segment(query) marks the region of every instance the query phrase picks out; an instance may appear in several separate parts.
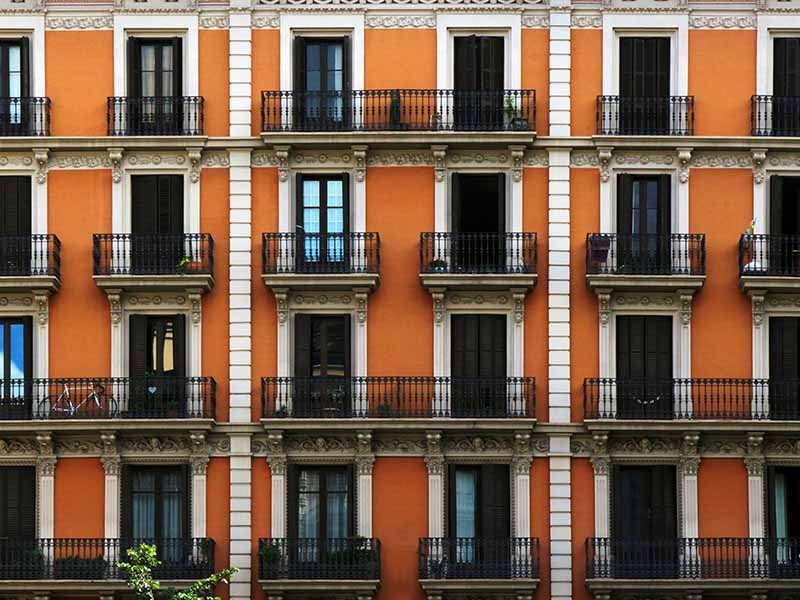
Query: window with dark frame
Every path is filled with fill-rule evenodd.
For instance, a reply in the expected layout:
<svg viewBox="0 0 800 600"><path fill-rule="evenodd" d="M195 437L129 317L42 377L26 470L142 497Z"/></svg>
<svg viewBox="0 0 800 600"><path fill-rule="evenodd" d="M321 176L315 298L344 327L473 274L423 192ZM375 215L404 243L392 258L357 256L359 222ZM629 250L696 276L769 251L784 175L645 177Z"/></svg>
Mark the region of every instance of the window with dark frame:
<svg viewBox="0 0 800 600"><path fill-rule="evenodd" d="M621 134L659 134L668 133L670 128L671 53L671 39L667 37L641 37L623 36L619 41L620 64L619 73L619 126Z"/></svg>
<svg viewBox="0 0 800 600"><path fill-rule="evenodd" d="M31 275L32 257L32 211L31 176L0 176L0 275Z"/></svg>
<svg viewBox="0 0 800 600"><path fill-rule="evenodd" d="M468 35L454 37L454 98L453 115L454 127L462 129L501 129L504 122L505 76L505 40L502 36L480 35Z"/></svg>
<svg viewBox="0 0 800 600"><path fill-rule="evenodd" d="M129 320L129 373L132 378L129 391L129 410L134 414L157 417L178 416L186 412L186 332L185 315L149 315L133 314Z"/></svg>
<svg viewBox="0 0 800 600"><path fill-rule="evenodd" d="M27 418L30 412L30 386L33 373L32 364L32 317L12 317L0 319L0 364L2 384L0 388L0 418Z"/></svg>
<svg viewBox="0 0 800 600"><path fill-rule="evenodd" d="M797 135L800 130L800 37L775 37L773 41L772 124L772 130L783 135Z"/></svg>
<svg viewBox="0 0 800 600"><path fill-rule="evenodd" d="M0 39L0 129L8 129L11 134L15 128L22 128L26 120L25 112L27 108L22 100L30 96L30 41L27 37L17 39Z"/></svg>
<svg viewBox="0 0 800 600"><path fill-rule="evenodd" d="M507 413L507 323L505 315L492 315L488 314L474 315L457 314L451 316L451 335L450 344L452 385L451 390L451 411L453 416L501 416Z"/></svg>
<svg viewBox="0 0 800 600"><path fill-rule="evenodd" d="M800 503L800 468L793 466L769 465L767 471L768 538L775 540L775 546L770 548L770 561L773 571L773 576L782 576L795 577L800 567L800 545L796 541L800 536L800 513L796 508Z"/></svg>
<svg viewBox="0 0 800 600"><path fill-rule="evenodd" d="M800 317L784 317L772 316L768 318L769 326L769 404L770 418L780 420L796 420L800 418Z"/></svg>
<svg viewBox="0 0 800 600"><path fill-rule="evenodd" d="M310 130L334 130L350 127L352 102L350 97L351 85L351 37L347 36L327 38L308 36L296 36L294 40L294 89L295 93L294 116L298 128Z"/></svg>
<svg viewBox="0 0 800 600"><path fill-rule="evenodd" d="M183 77L182 38L152 39L148 38L130 37L128 41L128 91L127 118L132 122L128 125L140 133L159 134L170 134L184 130Z"/></svg>
<svg viewBox="0 0 800 600"><path fill-rule="evenodd" d="M621 273L644 274L672 274L671 213L671 175L643 175L621 174L617 178L617 246L616 251L617 271Z"/></svg>
<svg viewBox="0 0 800 600"><path fill-rule="evenodd" d="M187 251L184 238L184 176L175 174L162 175L135 175L131 177L131 269L133 274L174 274Z"/></svg>
<svg viewBox="0 0 800 600"><path fill-rule="evenodd" d="M10 539L31 540L36 537L36 467L20 467L2 466L0 470L0 539Z"/></svg>
<svg viewBox="0 0 800 600"><path fill-rule="evenodd" d="M502 173L453 173L451 180L452 184L451 205L451 228L454 234L448 254L452 260L450 267L454 272L481 273L506 272L506 239L504 234L506 229L506 176Z"/></svg>
<svg viewBox="0 0 800 600"><path fill-rule="evenodd" d="M326 175L308 174L297 174L297 194L296 227L297 231L296 268L302 272L341 272L349 269L349 178L347 174Z"/></svg>

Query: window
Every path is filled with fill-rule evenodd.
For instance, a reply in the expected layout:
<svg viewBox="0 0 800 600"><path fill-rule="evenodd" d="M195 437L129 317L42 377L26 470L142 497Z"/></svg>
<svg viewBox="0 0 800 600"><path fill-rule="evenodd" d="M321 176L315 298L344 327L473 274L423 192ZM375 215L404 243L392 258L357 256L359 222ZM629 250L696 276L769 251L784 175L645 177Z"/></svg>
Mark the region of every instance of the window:
<svg viewBox="0 0 800 600"><path fill-rule="evenodd" d="M31 275L31 252L32 248L31 231L31 178L27 176L0 176L0 275Z"/></svg>
<svg viewBox="0 0 800 600"><path fill-rule="evenodd" d="M182 38L160 39L144 39L132 37L128 41L129 72L128 91L129 96L138 97L173 97L182 95Z"/></svg>
<svg viewBox="0 0 800 600"><path fill-rule="evenodd" d="M185 411L186 382L185 315L154 316L142 315L130 315L130 336L129 373L131 377L129 410L143 417L148 416L158 417L179 416Z"/></svg>
<svg viewBox="0 0 800 600"><path fill-rule="evenodd" d="M184 247L184 218L183 175L136 175L131 177L132 195L131 234L131 266L133 274L174 274L183 257L188 253L189 249Z"/></svg>
<svg viewBox="0 0 800 600"><path fill-rule="evenodd" d="M297 267L302 272L341 272L349 267L346 260L349 255L349 200L349 179L346 174L329 176L315 175L298 175L297 180L298 187L297 202Z"/></svg>
<svg viewBox="0 0 800 600"><path fill-rule="evenodd" d="M620 99L620 134L631 134L662 133L670 131L670 91L671 77L670 54L671 39L667 37L620 37L620 48L619 93Z"/></svg>
<svg viewBox="0 0 800 600"><path fill-rule="evenodd" d="M769 317L769 403L770 417L774 419L788 419L795 420L800 418L800 317Z"/></svg>
<svg viewBox="0 0 800 600"><path fill-rule="evenodd" d="M471 35L454 37L454 120L456 128L469 129L502 129L503 122L505 65L504 48L504 38L497 36L482 36Z"/></svg>
<svg viewBox="0 0 800 600"><path fill-rule="evenodd" d="M617 269L619 273L650 274L670 274L672 270L670 175L641 175L619 174L618 178L617 209Z"/></svg>
<svg viewBox="0 0 800 600"><path fill-rule="evenodd" d="M795 467L769 466L767 472L768 507L769 511L769 539L776 539L776 547L770 550L775 554L769 558L777 571L785 570L796 573L797 569L800 564L800 546L794 540L800 537L800 512L796 509L800 502L800 468ZM777 572L774 576L781 576Z"/></svg>
<svg viewBox="0 0 800 600"><path fill-rule="evenodd" d="M453 417L478 416L504 416L507 410L507 394L506 317L502 315L490 315L451 315L451 374L453 378L451 393L451 409Z"/></svg>
<svg viewBox="0 0 800 600"><path fill-rule="evenodd" d="M774 47L773 66L773 98L772 125L774 130L780 132L795 132L800 130L800 110L798 110L798 98L800 98L800 38L784 37L778 37L773 40Z"/></svg>
<svg viewBox="0 0 800 600"><path fill-rule="evenodd" d="M311 130L341 129L349 127L351 120L351 99L349 95L351 88L351 41L349 36L333 38L295 37L294 62L295 118L299 127Z"/></svg>
<svg viewBox="0 0 800 600"><path fill-rule="evenodd" d="M24 112L30 108L23 103L22 99L30 96L29 42L28 38L0 40L0 128L12 134L16 128L22 129L23 125L26 121Z"/></svg>
<svg viewBox="0 0 800 600"><path fill-rule="evenodd" d="M0 539L32 539L36 537L36 472L34 467L0 467Z"/></svg>
<svg viewBox="0 0 800 600"><path fill-rule="evenodd" d="M346 380L351 374L351 347L350 336L351 326L350 315L319 315L297 314L295 318L295 362L294 367L296 388L293 396L296 404L294 408L296 414L310 416L342 416L350 413L350 401L349 384Z"/></svg>
<svg viewBox="0 0 800 600"><path fill-rule="evenodd" d="M473 174L455 173L452 177L452 210L451 223L452 231L457 234L452 237L452 246L449 252L441 253L452 258L452 272L506 272L505 208L506 204L505 179L504 174Z"/></svg>
<svg viewBox="0 0 800 600"><path fill-rule="evenodd" d="M673 397L672 330L672 318L668 316L616 316L616 364L617 386L617 413L620 418L671 418L673 414Z"/></svg>
<svg viewBox="0 0 800 600"><path fill-rule="evenodd" d="M31 408L29 388L32 375L32 317L27 317L0 319L0 377L2 384L0 402L0 418L11 419L23 419L28 417Z"/></svg>

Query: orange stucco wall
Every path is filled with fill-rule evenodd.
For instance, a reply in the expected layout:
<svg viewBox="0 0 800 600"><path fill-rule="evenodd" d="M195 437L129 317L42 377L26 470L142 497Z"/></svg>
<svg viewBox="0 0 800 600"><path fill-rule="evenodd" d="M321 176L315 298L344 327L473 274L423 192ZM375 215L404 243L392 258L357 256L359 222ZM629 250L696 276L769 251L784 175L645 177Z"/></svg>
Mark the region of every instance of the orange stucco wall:
<svg viewBox="0 0 800 600"><path fill-rule="evenodd" d="M537 130L537 135L548 135L549 95L549 30L541 28L537 29L523 29L521 37L522 73L522 89L532 89L536 90Z"/></svg>
<svg viewBox="0 0 800 600"><path fill-rule="evenodd" d="M111 175L109 170L51 170L48 175L48 227L50 232L56 234L62 242L61 262L62 288L50 301L49 335L49 377L106 376L110 374L110 312L107 297L93 282L92 233L111 232Z"/></svg>
<svg viewBox="0 0 800 600"><path fill-rule="evenodd" d="M202 357L202 376L214 377L217 384L217 421L228 421L229 393L228 381L229 317L229 278L228 274L229 252L229 204L228 200L229 182L229 169L203 169L201 176L201 200L200 223L201 231L211 234L214 240L214 267L215 285L213 290L203 297Z"/></svg>
<svg viewBox="0 0 800 600"><path fill-rule="evenodd" d="M571 492L572 540L572 591L574 600L592 600L593 596L585 586L585 539L594 536L594 493L593 470L589 460L584 458L579 458L571 460L571 480L572 488Z"/></svg>
<svg viewBox="0 0 800 600"><path fill-rule="evenodd" d="M252 599L257 600L262 600L265 596L258 582L258 538L270 537L271 509L271 473L267 466L267 461L263 458L252 458L251 488L252 492L251 506L252 510L252 537L253 551L252 574Z"/></svg>
<svg viewBox="0 0 800 600"><path fill-rule="evenodd" d="M702 458L698 475L698 499L699 537L749 537L748 501L748 477L743 461L739 459L719 458Z"/></svg>
<svg viewBox="0 0 800 600"><path fill-rule="evenodd" d="M525 306L525 324L524 375L536 377L536 418L541 421L548 421L547 377L548 345L547 329L548 325L547 296L547 244L548 210L547 203L548 173L547 169L540 168L523 170L523 231L538 233L538 279L536 288L527 296Z"/></svg>
<svg viewBox="0 0 800 600"><path fill-rule="evenodd" d="M695 96L696 135L750 135L750 98L755 93L756 81L756 29L724 31L695 30L689 31L689 94ZM730 48L735 48L736 52L729 52Z"/></svg>
<svg viewBox="0 0 800 600"><path fill-rule="evenodd" d="M690 231L706 234L707 278L703 289L695 296L692 309L692 377L751 377L751 350L752 346L751 307L749 300L738 288L737 254L739 236L749 224L752 216L752 171L743 169L692 169L690 180ZM722 348L736 348L735 352L720 352Z"/></svg>
<svg viewBox="0 0 800 600"><path fill-rule="evenodd" d="M596 130L596 97L602 93L602 29L572 29L571 35L571 133L575 136L582 136L593 135Z"/></svg>
<svg viewBox="0 0 800 600"><path fill-rule="evenodd" d="M199 30L199 94L204 97L204 109L205 134L211 136L222 136L228 134L229 110L229 79L226 75L229 70L229 38L227 30Z"/></svg>
<svg viewBox="0 0 800 600"><path fill-rule="evenodd" d="M368 357L369 375L432 375L433 323L430 295L419 285L419 234L423 231L434 231L434 169L409 167L367 169L367 231L379 232L381 240L381 285L369 300ZM398 327L398 315L402 315L403 327Z"/></svg>
<svg viewBox="0 0 800 600"><path fill-rule="evenodd" d="M252 103L251 110L253 127L252 131L253 135L259 135L261 128L261 92L265 90L280 90L280 73L279 69L280 49L280 31L275 29L253 29L251 42L252 52Z"/></svg>
<svg viewBox="0 0 800 600"><path fill-rule="evenodd" d="M102 464L98 458L59 458L55 472L54 505L54 537L59 538L104 538L104 504L105 476Z"/></svg>
<svg viewBox="0 0 800 600"><path fill-rule="evenodd" d="M70 135L81 136L106 134L106 116L107 96L114 96L113 83L113 32L109 30L99 31L46 31L45 38L46 94L51 98L51 131L54 136Z"/></svg>
<svg viewBox="0 0 800 600"><path fill-rule="evenodd" d="M549 458L535 458L532 467L530 492L531 500L531 536L539 539L539 549L540 583L535 597L539 600L547 600L551 597L549 591L550 571L549 547L550 529L549 500Z"/></svg>
<svg viewBox="0 0 800 600"><path fill-rule="evenodd" d="M261 377L277 376L277 320L274 296L263 283L261 278L262 262L262 232L276 232L278 228L278 179L277 168L256 168L251 170L252 176L252 306L253 331L258 333L258 343L252 344L252 419L258 421L261 415Z"/></svg>
<svg viewBox="0 0 800 600"><path fill-rule="evenodd" d="M436 52L436 29L366 29L364 34L365 54L365 89L433 89L437 88L436 75L437 61Z"/></svg>
<svg viewBox="0 0 800 600"><path fill-rule="evenodd" d="M207 508L207 535L215 541L215 568L218 570L229 567L230 511L228 493L230 486L230 462L228 458L213 458L209 461L207 473L207 492L206 496ZM228 586L219 585L215 592L224 600L228 599Z"/></svg>
<svg viewBox="0 0 800 600"><path fill-rule="evenodd" d="M427 535L427 470L422 458L378 458L374 464L373 477L373 504L376 508L373 518L373 535L381 540L382 550L382 577L381 588L378 598L382 600L422 600L424 596L417 581L417 561L418 539Z"/></svg>
<svg viewBox="0 0 800 600"><path fill-rule="evenodd" d="M597 309L597 298L587 287L585 281L585 242L587 233L599 231L599 171L595 169L572 169L570 179L571 201L570 246L571 250L570 265L571 270L570 291L571 295L570 332L572 403L572 421L583 421L583 392L582 387L584 378L598 376L599 360L598 349L599 339Z"/></svg>

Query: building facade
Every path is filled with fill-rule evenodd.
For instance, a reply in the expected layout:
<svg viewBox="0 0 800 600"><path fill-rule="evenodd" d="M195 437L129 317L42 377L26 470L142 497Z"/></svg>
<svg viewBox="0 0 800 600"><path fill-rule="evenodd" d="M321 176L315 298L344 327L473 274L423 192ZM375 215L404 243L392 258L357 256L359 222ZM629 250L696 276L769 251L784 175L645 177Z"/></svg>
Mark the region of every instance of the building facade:
<svg viewBox="0 0 800 600"><path fill-rule="evenodd" d="M259 0L116 0L112 2L0 0L0 597L113 599L126 589L115 562L139 539L157 542L162 580L179 583L231 565L241 570L219 593L225 600L337 598L355 600L729 598L788 598L800 584L800 0L711 1L663 0Z"/></svg>

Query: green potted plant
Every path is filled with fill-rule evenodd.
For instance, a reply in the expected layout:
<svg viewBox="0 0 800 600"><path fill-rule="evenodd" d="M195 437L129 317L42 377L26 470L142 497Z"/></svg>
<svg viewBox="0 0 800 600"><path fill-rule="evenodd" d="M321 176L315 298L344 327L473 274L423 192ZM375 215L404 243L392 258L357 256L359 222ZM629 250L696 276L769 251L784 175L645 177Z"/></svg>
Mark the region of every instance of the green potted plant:
<svg viewBox="0 0 800 600"><path fill-rule="evenodd" d="M442 259L432 259L428 264L428 268L430 272L447 272L448 264L446 260Z"/></svg>
<svg viewBox="0 0 800 600"><path fill-rule="evenodd" d="M377 415L382 418L387 418L391 417L393 412L392 405L388 402L384 402L379 405L376 408Z"/></svg>
<svg viewBox="0 0 800 600"><path fill-rule="evenodd" d="M284 554L280 545L267 543L261 546L259 550L259 558L261 562L263 577L267 579L275 579L279 578L282 570L282 564L284 560Z"/></svg>
<svg viewBox="0 0 800 600"><path fill-rule="evenodd" d="M506 117L506 120L510 128L514 130L524 130L528 129L528 122L522 115L521 111L517 106L514 98L510 96L506 96L504 100L504 105L503 110Z"/></svg>

